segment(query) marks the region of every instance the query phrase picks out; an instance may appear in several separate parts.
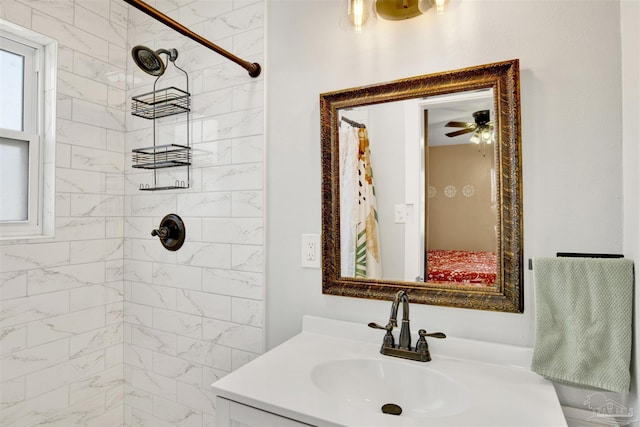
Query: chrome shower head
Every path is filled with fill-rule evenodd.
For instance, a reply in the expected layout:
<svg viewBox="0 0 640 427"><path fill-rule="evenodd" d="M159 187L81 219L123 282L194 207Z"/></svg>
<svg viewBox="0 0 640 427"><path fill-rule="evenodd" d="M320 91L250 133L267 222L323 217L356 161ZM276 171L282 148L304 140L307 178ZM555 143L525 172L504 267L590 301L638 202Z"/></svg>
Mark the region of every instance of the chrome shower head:
<svg viewBox="0 0 640 427"><path fill-rule="evenodd" d="M160 49L155 51L145 46L138 45L132 48L132 56L136 64L140 69L149 74L155 76L161 76L165 71L166 67L159 54L166 54L170 62L174 62L178 55L178 51L175 49Z"/></svg>

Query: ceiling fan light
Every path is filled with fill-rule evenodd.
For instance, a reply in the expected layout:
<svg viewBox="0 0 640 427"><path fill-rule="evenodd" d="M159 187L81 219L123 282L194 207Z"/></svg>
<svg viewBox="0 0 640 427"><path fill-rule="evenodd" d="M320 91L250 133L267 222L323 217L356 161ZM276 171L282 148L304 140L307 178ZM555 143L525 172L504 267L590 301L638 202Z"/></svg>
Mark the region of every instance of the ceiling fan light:
<svg viewBox="0 0 640 427"><path fill-rule="evenodd" d="M479 144L481 140L481 135L480 137L479 131L475 131L477 132L474 132L469 141L475 144Z"/></svg>
<svg viewBox="0 0 640 427"><path fill-rule="evenodd" d="M492 139L492 131L487 127L488 128L483 128L481 131L481 138L483 142L487 143L491 143Z"/></svg>

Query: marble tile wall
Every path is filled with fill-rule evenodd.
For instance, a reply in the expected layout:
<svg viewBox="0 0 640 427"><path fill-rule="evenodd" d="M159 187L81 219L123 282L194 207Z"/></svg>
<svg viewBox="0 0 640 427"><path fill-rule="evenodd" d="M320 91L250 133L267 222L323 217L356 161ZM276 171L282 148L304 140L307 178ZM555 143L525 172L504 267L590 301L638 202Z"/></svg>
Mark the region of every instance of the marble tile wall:
<svg viewBox="0 0 640 427"><path fill-rule="evenodd" d="M2 0L1 17L59 40L56 154L56 237L50 240L1 242L0 250L0 426L54 425L59 426L211 426L216 422L211 382L250 361L263 351L263 306L264 212L263 208L264 92L263 77L252 79L241 67L163 26L119 0ZM188 71L193 110L188 128L195 153L190 190L148 192L137 189L152 180L149 172L131 168L130 149L153 145L152 122L130 115L129 98L152 89L154 78L135 68L130 58L130 48L136 44L179 49L178 65ZM148 3L240 57L263 64L264 46L264 0L152 0ZM178 252L167 252L150 233L167 213L181 214L187 226L187 241ZM184 116L162 119L155 130L158 143L184 142L187 126ZM182 87L181 76L170 67L160 84ZM165 170L158 179L170 182L186 179L182 170Z"/></svg>
<svg viewBox="0 0 640 427"><path fill-rule="evenodd" d="M100 426L122 426L124 414L124 280L124 202L126 59L127 9L122 1L114 0L2 0L0 15L4 19L58 40L55 238L43 240L3 241L0 247L0 426L54 425L59 426L91 425Z"/></svg>
<svg viewBox="0 0 640 427"><path fill-rule="evenodd" d="M263 306L264 212L263 206L264 92L263 77L252 79L243 68L131 8L129 14L128 48L138 45L179 50L176 64L188 72L193 105L188 128L193 146L194 164L190 190L140 191L139 186L153 183L152 172L134 168L125 161L124 242L124 376L125 424L129 426L213 426L215 421L214 396L209 385L218 378L250 361L263 351ZM159 0L151 4L190 29L244 59L262 64L264 49L264 0ZM150 232L158 226L163 215L176 212L185 222L187 237L183 247L175 252L167 251ZM126 151L153 145L153 122L132 115L126 112ZM163 118L156 123L156 144L184 143L187 130L186 115ZM155 78L139 70L131 61L128 67L129 87L126 99L152 90ZM171 65L158 81L156 89L172 86L186 89L184 76ZM186 179L185 168L159 170L157 179L161 186Z"/></svg>

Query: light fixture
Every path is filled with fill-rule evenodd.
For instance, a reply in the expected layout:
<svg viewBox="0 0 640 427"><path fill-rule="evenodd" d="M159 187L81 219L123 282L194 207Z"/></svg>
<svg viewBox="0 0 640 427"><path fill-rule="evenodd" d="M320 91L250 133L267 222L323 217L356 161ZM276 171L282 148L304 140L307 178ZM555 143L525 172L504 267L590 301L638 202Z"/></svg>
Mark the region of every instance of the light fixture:
<svg viewBox="0 0 640 427"><path fill-rule="evenodd" d="M448 0L376 0L376 11L378 15L384 19L391 20L400 20L412 18L420 15L424 13L432 7L436 9L437 14L442 14L444 10L444 7Z"/></svg>
<svg viewBox="0 0 640 427"><path fill-rule="evenodd" d="M481 140L486 143L490 143L489 144L493 142L493 126L489 125L487 125L482 129L481 134Z"/></svg>
<svg viewBox="0 0 640 427"><path fill-rule="evenodd" d="M430 0L431 6L435 8L438 15L440 15L444 13L445 4L448 3L448 0Z"/></svg>
<svg viewBox="0 0 640 427"><path fill-rule="evenodd" d="M449 137L455 137L469 133L473 133L469 141L478 144L482 142L489 144L493 142L495 136L494 133L494 125L490 118L490 110L479 110L472 114L474 122L452 121L447 122L444 126L447 127L452 127L460 128L462 129L444 134Z"/></svg>
<svg viewBox="0 0 640 427"><path fill-rule="evenodd" d="M487 125L482 125L476 129L470 139L470 142L477 144L483 143L486 144L491 144L494 139L494 130L492 124L485 124Z"/></svg>
<svg viewBox="0 0 640 427"><path fill-rule="evenodd" d="M483 156L486 155L486 146L493 143L495 139L494 123L490 119L490 110L479 110L472 114L474 122L452 121L447 122L444 126L449 127L461 128L462 129L447 133L445 135L452 138L471 133L470 142L478 145L482 144L482 148L484 148Z"/></svg>
<svg viewBox="0 0 640 427"><path fill-rule="evenodd" d="M486 157L486 152L487 146L493 143L495 137L494 128L492 122L487 122L489 123L482 124L477 127L473 133L469 141L474 144L478 145L478 150L482 153L483 157Z"/></svg>
<svg viewBox="0 0 640 427"><path fill-rule="evenodd" d="M477 144L483 143L486 144L492 144L494 137L494 128L493 123L490 119L490 110L481 110L473 113L473 116L475 123L469 124L468 129L472 130L473 134L470 139L470 142Z"/></svg>
<svg viewBox="0 0 640 427"><path fill-rule="evenodd" d="M374 0L343 0L343 9L341 12L340 26L344 29L348 29L358 33L367 28L369 28L375 25L376 17L374 6Z"/></svg>

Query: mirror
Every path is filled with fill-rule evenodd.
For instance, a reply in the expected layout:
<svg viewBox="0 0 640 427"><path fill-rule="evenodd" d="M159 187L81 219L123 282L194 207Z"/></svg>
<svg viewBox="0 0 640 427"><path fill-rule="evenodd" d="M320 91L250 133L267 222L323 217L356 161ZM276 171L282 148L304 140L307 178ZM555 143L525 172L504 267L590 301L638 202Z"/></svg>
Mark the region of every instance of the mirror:
<svg viewBox="0 0 640 427"><path fill-rule="evenodd" d="M412 302L479 309L513 312L523 312L522 217L520 138L519 61L512 60L501 62L320 94L322 153L323 273L323 293L364 298L389 299L400 289L408 290Z"/></svg>

